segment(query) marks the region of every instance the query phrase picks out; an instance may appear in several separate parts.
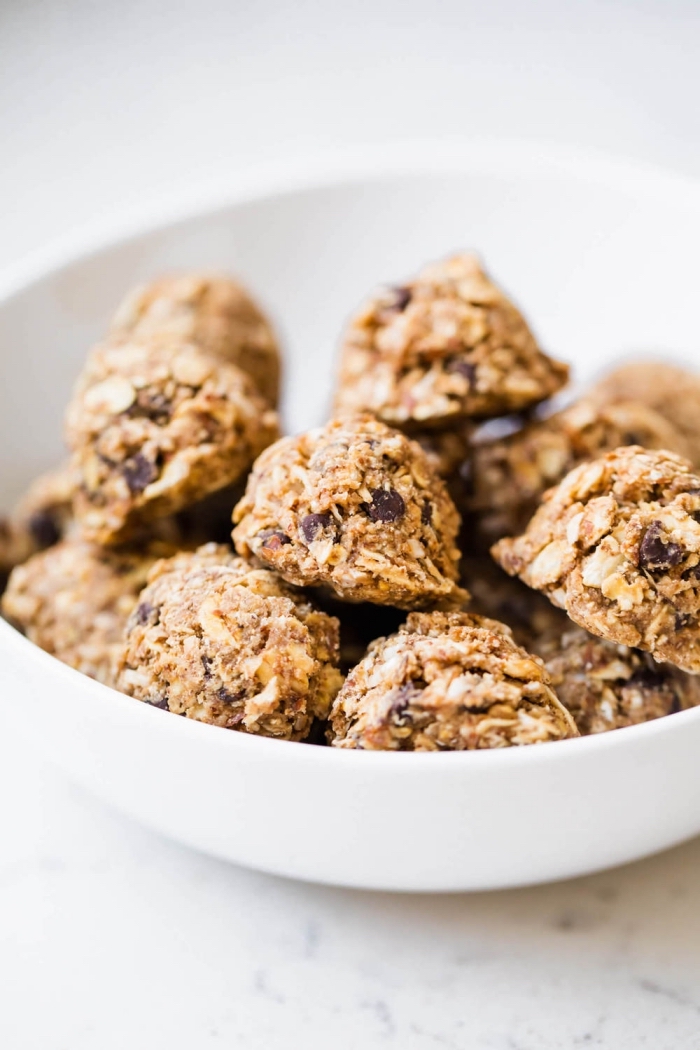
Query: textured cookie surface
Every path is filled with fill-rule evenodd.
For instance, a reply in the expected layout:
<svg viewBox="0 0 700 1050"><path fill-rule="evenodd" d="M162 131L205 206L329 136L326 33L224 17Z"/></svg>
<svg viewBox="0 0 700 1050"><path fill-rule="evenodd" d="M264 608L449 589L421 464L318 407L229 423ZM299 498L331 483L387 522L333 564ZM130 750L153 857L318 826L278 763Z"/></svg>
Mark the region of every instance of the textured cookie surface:
<svg viewBox="0 0 700 1050"><path fill-rule="evenodd" d="M418 608L444 601L455 603L464 598L455 585L459 555L455 543L460 519L442 481L438 478L420 447L397 431L366 415L333 421L325 427L291 438L284 438L263 453L255 463L244 498L235 510L234 542L241 555L253 555L296 585L326 585L344 600Z"/></svg>
<svg viewBox="0 0 700 1050"><path fill-rule="evenodd" d="M9 573L11 569L27 560L31 555L54 545L69 532L73 523L73 503L76 487L76 476L70 465L66 463L40 476L32 483L11 512L0 519L0 576Z"/></svg>
<svg viewBox="0 0 700 1050"><path fill-rule="evenodd" d="M598 733L648 721L697 705L700 701L700 678L678 670L669 664L656 664L650 654L593 636L584 630L573 626L557 639L551 637L536 650L543 659L558 697L573 716L581 735Z"/></svg>
<svg viewBox="0 0 700 1050"><path fill-rule="evenodd" d="M562 739L578 735L574 722L553 691L542 662L516 645L505 625L464 613L411 614L404 627L390 637L379 639L349 676L332 706L330 740L335 747L381 750L458 750L505 747Z"/></svg>
<svg viewBox="0 0 700 1050"><path fill-rule="evenodd" d="M523 530L534 513L544 492L578 464L625 445L638 445L652 449L666 449L686 457L690 450L685 437L663 416L638 401L597 406L591 401L583 400L546 419L536 421L506 438L473 446L471 457L471 493L466 501L466 510L475 516L475 524L482 536L491 543L504 536L512 536Z"/></svg>
<svg viewBox="0 0 700 1050"><path fill-rule="evenodd" d="M226 364L190 345L132 343L100 346L91 352L66 415L67 436L81 483L75 499L75 511L86 537L101 543L122 542L137 525L177 511L238 480L245 473L258 453L278 435L277 416L254 388L250 378L234 365Z"/></svg>
<svg viewBox="0 0 700 1050"><path fill-rule="evenodd" d="M627 446L574 469L549 494L521 537L501 540L493 549L494 556L508 572L546 594L579 625L610 641L651 652L656 660L670 662L685 670L700 674L700 480L687 461L670 453Z"/></svg>
<svg viewBox="0 0 700 1050"><path fill-rule="evenodd" d="M683 452L700 470L700 375L675 365L660 361L641 360L625 364L603 376L591 392L591 397L600 402L605 403L634 400L647 406L668 420L677 432L682 433L687 445L687 450Z"/></svg>
<svg viewBox="0 0 700 1050"><path fill-rule="evenodd" d="M222 546L210 544L193 553L183 553L156 565L129 621L118 676L118 688L140 700L187 717L239 731L296 740L306 737L315 719L324 719L342 680L338 668L338 621L313 607L305 597L268 570L254 568Z"/></svg>
<svg viewBox="0 0 700 1050"><path fill-rule="evenodd" d="M237 281L218 275L192 273L161 278L135 289L127 295L113 318L109 336L120 341L162 341L191 343L237 366L250 375L260 392L274 407L279 399L280 352L270 324L249 294Z"/></svg>
<svg viewBox="0 0 700 1050"><path fill-rule="evenodd" d="M439 424L458 417L486 418L523 410L551 396L566 383L568 368L542 353L521 314L484 273L474 255L461 255L427 267L405 285L377 293L351 321L344 334L336 406L343 411L371 410L387 423L405 428Z"/></svg>
<svg viewBox="0 0 700 1050"><path fill-rule="evenodd" d="M488 552L465 554L461 563L461 579L472 596L468 611L504 623L511 630L517 644L532 652L540 652L535 646L552 637L558 639L567 628L573 626L564 612L556 607L543 595L528 587L518 579L508 575L495 563Z"/></svg>
<svg viewBox="0 0 700 1050"><path fill-rule="evenodd" d="M3 614L37 645L70 666L106 684L114 684L115 661L121 651L124 627L146 581L148 571L158 559L174 553L174 548L159 541L141 544L138 549L104 549L72 537L34 556L13 571L2 601Z"/></svg>

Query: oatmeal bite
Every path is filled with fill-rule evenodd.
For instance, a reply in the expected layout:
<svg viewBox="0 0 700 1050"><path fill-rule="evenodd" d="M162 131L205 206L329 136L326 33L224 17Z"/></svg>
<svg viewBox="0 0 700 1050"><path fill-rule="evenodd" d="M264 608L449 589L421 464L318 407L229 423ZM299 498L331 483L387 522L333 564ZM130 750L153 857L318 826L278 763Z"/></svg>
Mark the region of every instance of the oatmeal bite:
<svg viewBox="0 0 700 1050"><path fill-rule="evenodd" d="M405 625L395 634L374 643L358 666L349 674L331 709L329 740L336 747L376 750L424 751L482 749L531 744L577 736L576 724L554 693L542 662L516 645L505 625L469 613L435 613L410 614Z"/></svg>
<svg viewBox="0 0 700 1050"><path fill-rule="evenodd" d="M124 627L146 581L148 571L159 558L173 554L176 549L162 541L143 542L137 548L111 549L101 548L73 536L33 556L24 564L14 569L2 600L2 614L38 646L77 670L108 685L113 685L115 661L121 650Z"/></svg>
<svg viewBox="0 0 700 1050"><path fill-rule="evenodd" d="M471 488L465 502L465 511L473 516L477 530L486 541L494 542L502 537L515 535L523 530L536 510L545 490L559 482L575 465L625 445L639 445L651 449L666 449L687 457L690 451L688 442L669 420L639 402L623 402L598 406L584 399L548 418L535 421L508 437L482 444L475 443L471 451Z"/></svg>
<svg viewBox="0 0 700 1050"><path fill-rule="evenodd" d="M314 600L324 612L335 617L339 621L340 668L344 676L363 658L369 646L378 638L396 632L405 620L405 612L392 607L366 603L353 603L343 602L330 592L319 589L314 592Z"/></svg>
<svg viewBox="0 0 700 1050"><path fill-rule="evenodd" d="M119 341L154 341L190 343L237 366L250 375L259 391L273 407L277 405L279 394L280 368L280 351L270 323L245 288L235 280L218 275L191 273L161 278L132 290L123 300L111 323L110 337Z"/></svg>
<svg viewBox="0 0 700 1050"><path fill-rule="evenodd" d="M315 608L302 592L296 591L269 570L253 567L222 546L210 544L192 553L182 553L155 566L127 625L117 685L124 692L154 706L201 721L244 732L295 740L305 739L315 719L324 719L342 680L338 667L338 621Z"/></svg>
<svg viewBox="0 0 700 1050"><path fill-rule="evenodd" d="M456 585L459 552L455 543L460 521L453 502L418 444L368 415L334 420L324 427L278 441L258 458L249 477L246 493L234 512L234 543L241 556L253 556L297 586L325 586L346 601L363 601L414 609L441 602L457 604L466 597Z"/></svg>
<svg viewBox="0 0 700 1050"><path fill-rule="evenodd" d="M558 638L550 637L535 650L542 657L557 695L573 717L581 734L588 735L649 721L697 705L700 701L700 678L681 671L669 664L656 664L650 654L605 640L572 625Z"/></svg>
<svg viewBox="0 0 700 1050"><path fill-rule="evenodd" d="M448 428L441 430L422 430L412 431L410 436L421 446L435 472L444 480L450 495L459 511L466 506L471 490L471 444L474 427L472 423L455 423Z"/></svg>
<svg viewBox="0 0 700 1050"><path fill-rule="evenodd" d="M700 479L687 461L666 451L649 451L635 445L618 449L572 470L556 488L550 490L522 536L502 540L493 549L494 556L506 571L546 594L554 604L566 610L573 622L610 641L651 652L656 661L667 661L689 672L700 673Z"/></svg>
<svg viewBox="0 0 700 1050"><path fill-rule="evenodd" d="M444 430L429 430L412 432L411 436L422 448L435 472L446 481L450 481L463 467L470 457L472 433L474 429L473 425L461 423Z"/></svg>
<svg viewBox="0 0 700 1050"><path fill-rule="evenodd" d="M692 461L696 468L700 468L700 374L663 361L642 360L622 365L601 378L589 395L599 403L613 403L633 400L645 405L666 419L684 437L687 447L683 453Z"/></svg>
<svg viewBox="0 0 700 1050"><path fill-rule="evenodd" d="M460 255L426 267L407 284L377 292L350 322L343 337L336 406L339 411L371 411L387 423L406 429L432 427L459 418L488 418L525 410L557 392L568 380L568 367L542 353L520 312L489 279L473 255Z"/></svg>
<svg viewBox="0 0 700 1050"><path fill-rule="evenodd" d="M511 577L495 563L488 552L464 554L461 564L461 580L472 596L468 611L504 623L511 630L517 644L532 652L540 652L536 645L541 645L545 639L554 638L559 639L564 631L573 625L564 612L553 605L545 596L533 590L516 578Z"/></svg>
<svg viewBox="0 0 700 1050"><path fill-rule="evenodd" d="M259 452L279 435L277 415L256 391L250 378L235 366L220 361L188 344L103 344L93 350L80 377L66 415L66 433L80 481L74 508L86 538L101 543L121 543L138 525L175 512L242 478Z"/></svg>
<svg viewBox="0 0 700 1050"><path fill-rule="evenodd" d="M0 578L8 573L16 566L26 561L31 555L54 545L67 534L73 523L73 502L76 486L76 476L70 464L66 463L40 476L32 483L11 512L0 519Z"/></svg>

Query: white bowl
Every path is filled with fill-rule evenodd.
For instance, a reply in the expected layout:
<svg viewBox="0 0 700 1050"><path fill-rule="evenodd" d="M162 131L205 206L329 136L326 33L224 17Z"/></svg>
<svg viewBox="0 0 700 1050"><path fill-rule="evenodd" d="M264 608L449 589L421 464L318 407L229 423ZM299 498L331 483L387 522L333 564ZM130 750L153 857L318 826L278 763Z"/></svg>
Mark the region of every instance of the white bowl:
<svg viewBox="0 0 700 1050"><path fill-rule="evenodd" d="M209 192L156 223L153 216L90 239L87 247L63 247L0 279L0 344L4 358L0 421L4 493L8 501L31 475L59 458L61 412L88 344L99 335L121 294L132 284L174 267L221 268L244 276L279 323L287 346L287 421L294 430L322 420L331 383L334 347L344 317L376 282L408 275L423 262L463 247L477 247L494 275L524 307L545 347L574 363L579 379L630 351L672 351L677 360L698 363L697 246L700 241L700 185L628 165L508 144L480 143L461 147L414 146L248 178L244 186ZM0 622L1 708L72 777L109 803L167 835L222 858L279 874L349 886L412 890L462 890L510 886L566 877L614 865L672 845L700 831L700 709L596 737L518 749L479 753L403 754L342 751L256 738L178 718L116 693L64 666Z"/></svg>

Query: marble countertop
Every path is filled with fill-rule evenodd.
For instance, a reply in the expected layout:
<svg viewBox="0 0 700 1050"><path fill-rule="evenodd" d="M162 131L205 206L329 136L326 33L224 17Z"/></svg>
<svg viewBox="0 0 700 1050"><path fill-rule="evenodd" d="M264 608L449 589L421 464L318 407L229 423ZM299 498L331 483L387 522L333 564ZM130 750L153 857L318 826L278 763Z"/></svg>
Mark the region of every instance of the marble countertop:
<svg viewBox="0 0 700 1050"><path fill-rule="evenodd" d="M356 892L290 882L232 867L181 848L108 811L57 775L18 740L3 739L0 749L0 792L3 797L0 914L0 1045L19 1050L122 1050L127 1046L182 1049L225 1046L273 1050L295 1047L522 1050L586 1047L694 1050L700 1042L700 840L623 869L560 884L491 894L428 896Z"/></svg>
<svg viewBox="0 0 700 1050"><path fill-rule="evenodd" d="M562 884L489 894L420 897L354 892L287 882L228 866L174 845L103 808L49 767L31 744L3 726L0 708L0 1046L13 1050L177 1050L223 1046L276 1050L289 1047L514 1050L584 1047L696 1050L700 1041L700 840L626 868ZM408 0L360 0L350 8L310 1L226 4L223 0L150 0L95 4L87 0L6 0L0 7L0 191L3 207L0 267L80 226L247 164L342 145L430 135L504 134L575 141L700 175L697 126L699 7L690 0L532 4L525 22L514 0L449 0L437 10Z"/></svg>

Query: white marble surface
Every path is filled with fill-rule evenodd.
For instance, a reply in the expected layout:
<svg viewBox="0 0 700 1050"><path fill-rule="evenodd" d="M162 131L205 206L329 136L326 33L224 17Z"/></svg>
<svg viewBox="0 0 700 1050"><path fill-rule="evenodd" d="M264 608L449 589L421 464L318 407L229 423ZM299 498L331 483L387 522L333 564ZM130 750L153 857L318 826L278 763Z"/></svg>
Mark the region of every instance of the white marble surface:
<svg viewBox="0 0 700 1050"><path fill-rule="evenodd" d="M694 1050L700 1042L700 840L628 868L560 885L487 895L428 897L367 894L294 884L225 866L166 842L105 810L48 768L31 744L2 727L0 747L0 1046L13 1050L120 1050L127 1046L184 1050L191 1047L371 1047L545 1050L579 1046ZM0 268L73 228L258 160L343 144L427 135L516 134L584 143L700 174L700 141L697 135L699 7L691 2L536 3L525 9L514 1L426 3L358 0L351 7L306 0L280 2L44 2L5 0L0 7L0 194L3 204Z"/></svg>

